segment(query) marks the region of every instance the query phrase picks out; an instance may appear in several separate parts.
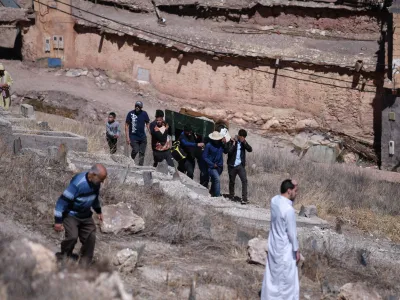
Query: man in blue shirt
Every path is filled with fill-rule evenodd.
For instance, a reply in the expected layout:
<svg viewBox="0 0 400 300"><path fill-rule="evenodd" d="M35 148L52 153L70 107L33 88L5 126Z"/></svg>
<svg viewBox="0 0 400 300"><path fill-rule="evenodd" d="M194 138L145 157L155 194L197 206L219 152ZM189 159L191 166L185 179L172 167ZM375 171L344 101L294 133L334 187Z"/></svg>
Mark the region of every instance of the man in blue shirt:
<svg viewBox="0 0 400 300"><path fill-rule="evenodd" d="M229 142L227 148L228 159L227 160L229 179L229 197L234 200L235 190L235 179L238 174L242 184L242 197L241 204L248 204L247 183L247 176L245 167L246 163L246 152L252 152L252 147L248 144L246 139L247 133L245 129L240 129L237 137Z"/></svg>
<svg viewBox="0 0 400 300"><path fill-rule="evenodd" d="M223 158L225 138L223 138L221 134L217 131L215 131L209 135L210 141L206 146L203 152L203 158L206 163L208 167L208 173L211 179L211 187L210 192L212 197L217 197L221 196L220 191L220 176L223 170Z"/></svg>
<svg viewBox="0 0 400 300"><path fill-rule="evenodd" d="M134 160L138 152L139 154L139 166L143 166L144 162L145 153L147 144L147 139L145 131L146 126L149 131L149 126L150 120L147 112L143 111L143 104L140 100L135 103L135 109L129 112L126 118L125 131L126 139L126 143L132 147L131 157Z"/></svg>
<svg viewBox="0 0 400 300"><path fill-rule="evenodd" d="M94 252L95 242L96 238L95 234L96 228L92 215L92 208L98 215L99 221L103 220L99 196L101 184L107 177L107 170L102 164L95 164L89 171L75 175L72 179L69 185L57 201L54 213L55 219L54 230L61 231L65 229L65 238L61 245L61 257L73 257L73 251L79 237L82 246L80 263L89 264L92 260Z"/></svg>

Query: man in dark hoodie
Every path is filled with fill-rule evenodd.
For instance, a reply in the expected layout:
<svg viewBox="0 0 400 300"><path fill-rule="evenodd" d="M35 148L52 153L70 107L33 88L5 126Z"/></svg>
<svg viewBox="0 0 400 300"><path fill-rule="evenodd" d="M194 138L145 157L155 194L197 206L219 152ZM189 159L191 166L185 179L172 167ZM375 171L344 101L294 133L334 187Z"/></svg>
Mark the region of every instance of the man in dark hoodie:
<svg viewBox="0 0 400 300"><path fill-rule="evenodd" d="M227 146L225 151L228 155L227 163L228 167L229 181L229 194L231 199L234 199L235 193L235 179L238 174L242 184L242 197L241 204L248 204L247 191L247 176L245 167L246 163L246 152L252 152L252 148L246 140L247 134L246 130L240 129L237 137L230 141Z"/></svg>
<svg viewBox="0 0 400 300"><path fill-rule="evenodd" d="M179 139L182 148L186 154L186 159L182 160L179 164L178 169L181 172L186 174L189 178L193 179L194 175L195 165L195 161L196 157L199 157L198 153L204 145L204 143L197 143L196 138L193 132L191 125L187 124L184 128L184 130L180 136ZM200 156L201 158L201 153Z"/></svg>
<svg viewBox="0 0 400 300"><path fill-rule="evenodd" d="M161 110L156 110L155 119L150 125L150 131L152 138L151 142L152 146L154 162L153 166L157 167L158 163L166 160L169 166L174 167L174 162L173 164L172 156L170 151L171 143L168 139L168 130L169 126L165 123L164 118L164 112Z"/></svg>
<svg viewBox="0 0 400 300"><path fill-rule="evenodd" d="M135 103L135 109L131 111L127 114L125 126L126 143L132 147L131 157L134 161L138 152L139 154L139 166L143 166L147 143L147 139L145 131L145 127L149 130L149 118L147 112L143 110L143 104L140 100Z"/></svg>

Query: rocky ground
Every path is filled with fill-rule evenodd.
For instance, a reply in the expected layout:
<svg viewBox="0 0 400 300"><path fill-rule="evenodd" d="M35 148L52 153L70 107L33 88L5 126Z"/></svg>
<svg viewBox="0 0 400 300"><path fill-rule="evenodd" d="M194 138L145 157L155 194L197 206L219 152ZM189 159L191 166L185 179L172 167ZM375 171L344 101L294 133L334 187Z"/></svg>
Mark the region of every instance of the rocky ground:
<svg viewBox="0 0 400 300"><path fill-rule="evenodd" d="M55 201L74 172L85 169L94 162L103 162L110 170L110 178L103 190L103 204L113 211L120 202L127 204L136 215L129 214L127 224L115 234L99 228L96 252L97 267L92 274L79 273L83 270L67 270L62 266L51 265L47 275L58 283L63 275L80 280L75 284L84 284L86 293L98 291L100 299L126 299L125 291L136 299L186 299L195 291L197 299L258 299L264 268L262 264L249 264L249 261L262 263L265 257L265 239L268 230L269 212L265 203L271 195L252 194L251 204L245 207L222 198L212 199L204 195L204 191L184 177L179 181L173 181L173 176L148 167L141 169L129 164L130 160L121 155L113 157L103 154L81 154L68 153L68 166L56 166L46 158L26 155L16 159L3 155L0 160L2 178L1 191L0 237L17 240L13 244L36 248L21 239L25 237L43 245L52 251L57 251L63 236L52 231L52 212ZM341 228L341 223L334 219L322 220L315 216L299 216L298 221L300 242L305 259L301 269L301 299L336 299L339 294L345 299L361 299L362 295L369 295L373 299L395 299L399 292L396 280L400 274L398 245L378 235L368 235L346 224ZM110 74L95 70L78 70L56 71L33 68L19 62L10 62L5 65L16 80L13 89L15 106L22 101L32 101L46 112L71 117L83 123L87 115L92 123L102 122L107 111L114 110L123 117L137 99L144 101L146 109L152 114L156 108L178 108L179 102L167 102L168 97L157 95L146 88L134 87ZM255 147L274 148L291 153L294 144L284 138L265 139L252 132L248 138ZM297 137L299 149L316 146L335 144L334 140L314 134ZM42 292L42 285L33 281L27 289L33 299ZM112 276L114 295L101 294L105 283ZM146 187L143 178L144 171L152 171L154 180ZM11 254L0 248L0 262L10 261ZM21 299L15 291L5 288L10 299ZM5 277L0 276L0 296L4 289ZM125 286L123 291L120 287L120 280L111 272L115 270ZM260 178L259 170L248 171ZM289 174L267 174L281 178ZM36 273L35 264L28 271ZM366 285L354 284L362 280ZM107 267L100 268L104 260ZM122 211L129 212L124 205ZM248 241L260 236L259 240ZM65 295L71 292L66 288Z"/></svg>

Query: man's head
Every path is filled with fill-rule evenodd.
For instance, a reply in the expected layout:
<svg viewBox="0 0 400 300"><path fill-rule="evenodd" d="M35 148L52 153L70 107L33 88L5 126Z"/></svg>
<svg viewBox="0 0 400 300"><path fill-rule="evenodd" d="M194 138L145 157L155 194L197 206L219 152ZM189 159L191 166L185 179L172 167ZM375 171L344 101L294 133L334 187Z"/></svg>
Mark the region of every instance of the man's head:
<svg viewBox="0 0 400 300"><path fill-rule="evenodd" d="M136 112L140 112L143 108L143 102L139 101L138 100L135 104L135 108Z"/></svg>
<svg viewBox="0 0 400 300"><path fill-rule="evenodd" d="M110 112L108 118L109 123L110 123L114 122L116 118L116 114L114 112Z"/></svg>
<svg viewBox="0 0 400 300"><path fill-rule="evenodd" d="M280 190L282 195L283 196L293 201L294 201L297 195L298 185L298 184L295 180L287 179L282 182Z"/></svg>
<svg viewBox="0 0 400 300"><path fill-rule="evenodd" d="M238 139L241 143L244 142L244 141L247 136L247 131L243 129L240 129L238 133Z"/></svg>
<svg viewBox="0 0 400 300"><path fill-rule="evenodd" d="M184 127L184 131L185 135L190 136L192 135L193 131L192 126L190 124L186 124Z"/></svg>
<svg viewBox="0 0 400 300"><path fill-rule="evenodd" d="M96 185L99 185L104 182L104 181L107 177L107 171L105 167L101 164L96 164L92 166L88 173L88 178L90 182Z"/></svg>
<svg viewBox="0 0 400 300"><path fill-rule="evenodd" d="M3 64L0 64L0 76L3 76L5 72L5 69Z"/></svg>
<svg viewBox="0 0 400 300"><path fill-rule="evenodd" d="M161 110L156 110L155 119L156 117L156 123L158 127L162 127L164 122L164 112Z"/></svg>

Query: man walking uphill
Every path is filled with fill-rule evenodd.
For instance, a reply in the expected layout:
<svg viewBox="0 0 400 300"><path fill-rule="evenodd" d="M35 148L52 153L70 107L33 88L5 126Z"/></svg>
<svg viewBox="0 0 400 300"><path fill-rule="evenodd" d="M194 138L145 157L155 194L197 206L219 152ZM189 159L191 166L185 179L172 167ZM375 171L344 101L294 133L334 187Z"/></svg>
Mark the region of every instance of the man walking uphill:
<svg viewBox="0 0 400 300"><path fill-rule="evenodd" d="M228 155L227 164L228 164L229 184L229 197L234 200L235 192L235 179L238 174L242 184L242 197L241 204L248 204L247 191L247 176L245 167L246 163L246 152L252 152L252 147L246 142L247 133L244 129L240 129L237 137L228 143L227 151Z"/></svg>
<svg viewBox="0 0 400 300"><path fill-rule="evenodd" d="M149 131L149 124L150 120L147 112L143 111L143 104L140 100L135 103L135 109L129 112L126 118L125 131L127 144L130 144L132 148L131 156L134 161L135 158L138 152L139 154L139 166L143 166L144 162L145 153L147 144L147 140L145 130L146 126Z"/></svg>
<svg viewBox="0 0 400 300"><path fill-rule="evenodd" d="M208 167L208 173L211 179L211 187L210 192L212 197L217 197L221 196L220 191L220 176L223 170L223 158L225 138L223 138L221 134L217 131L215 131L209 135L210 141L206 146L203 152L203 156L202 156Z"/></svg>
<svg viewBox="0 0 400 300"><path fill-rule="evenodd" d="M297 182L289 179L282 182L281 187L281 194L274 197L271 201L271 222L268 243L268 252L265 272L262 287L261 300L299 300L299 287L298 270L296 264L300 259L300 253L297 239L296 222L296 217L293 205L297 192Z"/></svg>
<svg viewBox="0 0 400 300"><path fill-rule="evenodd" d="M171 142L167 132L169 127L164 120L164 112L161 110L156 110L155 119L154 121L150 123L150 131L152 139L151 140L153 155L154 160L153 167L157 167L158 163L159 163L165 160L170 167L174 167L172 156L170 150L171 146Z"/></svg>
<svg viewBox="0 0 400 300"><path fill-rule="evenodd" d="M73 251L78 239L82 243L80 259L80 263L89 264L92 260L94 252L96 236L95 235L96 227L92 215L91 207L96 212L100 221L102 221L102 213L99 198L99 194L101 183L107 178L107 170L102 164L95 164L89 171L75 175L72 179L69 185L57 201L55 209L55 221L54 230L59 231L65 230L65 238L61 245L61 256L73 257Z"/></svg>

